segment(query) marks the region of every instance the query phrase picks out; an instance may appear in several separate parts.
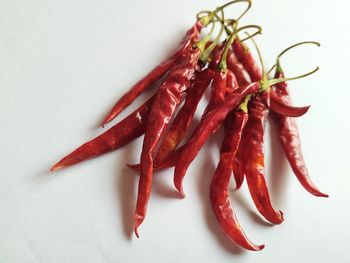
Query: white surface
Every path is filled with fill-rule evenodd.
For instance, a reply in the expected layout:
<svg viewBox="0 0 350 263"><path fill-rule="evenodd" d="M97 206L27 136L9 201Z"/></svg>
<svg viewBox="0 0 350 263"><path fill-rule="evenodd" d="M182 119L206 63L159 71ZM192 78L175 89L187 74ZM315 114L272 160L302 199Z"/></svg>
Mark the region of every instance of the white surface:
<svg viewBox="0 0 350 263"><path fill-rule="evenodd" d="M349 262L350 213L348 208L350 180L348 169L349 159L349 65L349 36L344 25L349 25L348 1L256 0L244 23L258 23L264 27L264 36L257 39L270 66L276 54L287 45L304 40L319 40L323 48L303 48L284 58L289 75L306 71L319 64L322 71L310 78L291 84L295 105L312 104L310 112L298 121L305 156L313 181L331 197L326 199L312 197L299 184L289 168L277 143L272 147L267 143L267 175L274 206L285 212L285 221L281 226L268 227L256 212L245 185L240 193L233 193L232 198L239 219L250 238L258 244L267 244L262 252L246 252L239 249L226 238L219 227L209 206L208 187L218 155L213 138L191 167L185 180L186 200L175 199L172 189L172 169L156 176L146 220L140 229L141 238L130 237L138 176L125 167L125 163L137 163L140 153L141 139L118 151L53 174L47 172L53 163L88 139L102 132L98 124L117 98L152 67L161 61L177 44L186 30L192 25L196 11L213 8L223 1L159 1L89 1L77 0L49 1L1 0L0 5L0 192L0 263L43 262L57 263L138 262L294 262Z"/></svg>

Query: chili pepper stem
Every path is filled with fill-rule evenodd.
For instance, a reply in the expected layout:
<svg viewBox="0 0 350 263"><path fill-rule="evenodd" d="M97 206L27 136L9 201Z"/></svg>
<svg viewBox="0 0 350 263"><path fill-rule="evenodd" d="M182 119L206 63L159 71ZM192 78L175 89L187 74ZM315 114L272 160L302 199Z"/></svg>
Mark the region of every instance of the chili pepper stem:
<svg viewBox="0 0 350 263"><path fill-rule="evenodd" d="M318 42L314 41L303 41L290 46L285 49L277 56L276 61L276 65L275 63L276 69L276 71L279 72L283 73L282 67L281 67L280 63L280 59L284 54L292 49L301 45L311 44L319 47L322 45ZM271 68L271 72L272 70L274 68Z"/></svg>
<svg viewBox="0 0 350 263"><path fill-rule="evenodd" d="M210 55L220 40L221 37L224 32L224 25L225 24L221 23L221 28L218 34L211 45L205 50L204 50L200 56L200 60L204 63L206 63L207 62ZM220 19L224 20L224 14L222 11L222 18Z"/></svg>
<svg viewBox="0 0 350 263"><path fill-rule="evenodd" d="M285 82L287 81L291 81L299 79L304 78L315 73L319 70L319 67L316 67L315 69L305 74L300 75L295 77L285 78L274 79L265 81L261 81L261 91L265 91L266 90L271 86L273 86L279 83Z"/></svg>

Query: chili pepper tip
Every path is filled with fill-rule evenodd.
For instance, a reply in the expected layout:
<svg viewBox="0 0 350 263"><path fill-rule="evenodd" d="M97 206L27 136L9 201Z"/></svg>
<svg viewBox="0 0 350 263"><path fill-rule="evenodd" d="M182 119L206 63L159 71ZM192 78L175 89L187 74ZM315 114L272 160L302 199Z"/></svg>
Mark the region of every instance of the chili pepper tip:
<svg viewBox="0 0 350 263"><path fill-rule="evenodd" d="M65 166L59 162L59 163L56 164L50 168L50 171L53 172L60 169L64 168Z"/></svg>
<svg viewBox="0 0 350 263"><path fill-rule="evenodd" d="M181 198L184 199L186 196L183 190L182 184L180 185L179 185L175 183L175 186L178 191Z"/></svg>
<svg viewBox="0 0 350 263"><path fill-rule="evenodd" d="M254 251L259 251L265 248L265 245L264 244L262 245L255 246L251 249Z"/></svg>

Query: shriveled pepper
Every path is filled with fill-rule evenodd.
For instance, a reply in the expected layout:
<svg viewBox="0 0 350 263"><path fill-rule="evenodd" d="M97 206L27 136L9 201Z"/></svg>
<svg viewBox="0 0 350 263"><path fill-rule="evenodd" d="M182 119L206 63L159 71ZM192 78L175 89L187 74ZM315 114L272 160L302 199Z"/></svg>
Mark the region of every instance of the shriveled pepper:
<svg viewBox="0 0 350 263"><path fill-rule="evenodd" d="M166 79L160 87L157 93L157 97L154 99L148 120L147 127L144 138L140 164L140 175L138 191L138 195L134 217L135 222L134 231L138 238L138 226L144 221L147 209L147 206L151 191L153 171L153 160L156 148L165 130L181 100L184 93L190 86L192 80L193 80L199 57L202 49L194 47L189 47L182 55L177 63L169 73ZM194 42L198 42L201 26L196 32L194 39Z"/></svg>
<svg viewBox="0 0 350 263"><path fill-rule="evenodd" d="M280 211L276 211L272 206L264 176L264 134L265 124L268 112L266 105L265 105L268 93L264 93L264 98L260 95L257 96L251 101L249 109L249 119L242 136L240 147L239 157L242 161L241 164L244 170L245 175L250 193L259 212L269 221L274 224L280 224L283 220L283 213Z"/></svg>
<svg viewBox="0 0 350 263"><path fill-rule="evenodd" d="M225 132L225 135L220 152L220 160L210 186L210 199L213 210L221 226L230 239L245 249L256 251L263 249L264 245L259 246L252 243L247 237L239 224L231 205L229 192L228 189L230 179L232 171L232 161L238 148L241 138L242 131L248 119L248 116L244 111L238 110L233 113L233 118L230 119L232 123Z"/></svg>
<svg viewBox="0 0 350 263"><path fill-rule="evenodd" d="M286 156L289 163L294 173L301 184L308 192L316 196L323 197L328 197L328 195L320 191L311 180L305 162L302 152L300 138L298 129L296 121L294 118L286 117L278 113L274 113L273 118L277 125L278 131L279 136ZM292 105L292 103L287 84L285 81L275 85L270 93L280 98L289 105ZM314 44L319 46L319 43L315 42L302 42L294 45L288 48L281 53L277 58L277 64L276 68L275 77L282 78L284 77L284 73L281 67L279 60L282 55L289 50L297 46L305 44Z"/></svg>
<svg viewBox="0 0 350 263"><path fill-rule="evenodd" d="M128 106L142 93L146 90L151 87L153 83L162 77L174 64L183 54L190 47L194 44L196 39L198 38L198 34L205 24L206 21L202 20L198 20L191 29L188 30L180 45L177 50L172 53L169 58L164 61L157 66L142 79L137 83L124 95L118 100L109 113L105 118L101 126L103 126L111 121Z"/></svg>
<svg viewBox="0 0 350 263"><path fill-rule="evenodd" d="M107 152L115 150L121 147L135 139L140 136L145 132L148 117L154 96L153 96L136 110L124 119L102 134L81 146L65 157L51 168L51 172L62 168L67 167L91 158L96 157Z"/></svg>
<svg viewBox="0 0 350 263"><path fill-rule="evenodd" d="M270 110L280 115L287 117L300 117L307 113L310 107L310 106L299 107L295 107L291 105L291 101L289 101L284 98L279 96L275 92L271 89L269 96L270 96L270 102L269 106ZM278 73L275 77L284 77L283 74L279 75ZM278 86L282 86L281 82Z"/></svg>
<svg viewBox="0 0 350 263"><path fill-rule="evenodd" d="M196 72L195 80L193 82L193 86L187 93L184 105L178 113L164 139L155 158L154 163L154 167L158 167L164 162L166 161L169 156L176 148L185 136L191 124L196 110L199 102L208 86L212 80L213 76L213 71L206 69L205 70Z"/></svg>
<svg viewBox="0 0 350 263"><path fill-rule="evenodd" d="M237 89L231 94L227 97L223 103L208 113L206 117L202 119L189 140L184 147L181 154L175 167L174 182L175 186L183 197L185 196L183 190L182 182L186 172L187 168L197 155L200 150L209 137L218 129L230 111L236 108L241 101L246 95L254 93L259 90L260 86L260 82L255 82L245 86L241 87Z"/></svg>

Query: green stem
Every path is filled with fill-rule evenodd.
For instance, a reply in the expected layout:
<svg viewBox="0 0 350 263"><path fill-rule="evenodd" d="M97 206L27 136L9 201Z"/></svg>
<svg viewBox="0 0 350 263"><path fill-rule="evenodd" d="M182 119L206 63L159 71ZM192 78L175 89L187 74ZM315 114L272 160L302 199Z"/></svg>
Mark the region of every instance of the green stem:
<svg viewBox="0 0 350 263"><path fill-rule="evenodd" d="M258 54L259 59L262 69L262 80L266 80L267 78L266 74L265 67L261 52L255 40L253 39L255 38L251 38L250 34L246 32L244 33L249 37L250 37L251 40Z"/></svg>
<svg viewBox="0 0 350 263"><path fill-rule="evenodd" d="M288 81L291 81L299 79L304 78L313 74L319 70L319 67L316 67L315 69L307 73L294 77L287 78L283 78L268 80L262 80L260 84L261 85L261 89L259 89L263 92L266 91L269 87L277 84L280 83Z"/></svg>
<svg viewBox="0 0 350 263"><path fill-rule="evenodd" d="M210 39L214 31L215 25L214 21L213 23L212 21L212 27L208 34L200 41L199 42L195 44L195 48L196 47L202 51L204 50L206 45Z"/></svg>
<svg viewBox="0 0 350 263"><path fill-rule="evenodd" d="M316 46L320 47L321 44L319 42L311 41L304 41L295 44L289 47L284 50L277 56L276 61L276 68L277 72L283 73L283 71L280 64L280 59L284 54L292 49L293 49L298 46L308 44L316 45Z"/></svg>
<svg viewBox="0 0 350 263"><path fill-rule="evenodd" d="M214 40L212 44L205 50L202 53L200 59L203 63L206 63L210 55L214 49L215 47L219 42L221 38L224 31L224 26L222 23L221 28L217 36ZM222 14L221 21L225 20L224 19L224 14L222 10Z"/></svg>
<svg viewBox="0 0 350 263"><path fill-rule="evenodd" d="M246 10L235 20L238 21L249 11L250 7L251 9L252 1L250 0L235 0L230 2L229 2L217 8L218 11L218 9L222 10L231 5L238 3L243 3L243 2L248 4Z"/></svg>
<svg viewBox="0 0 350 263"><path fill-rule="evenodd" d="M244 99L244 101L239 105L239 109L246 113L248 113L248 104L252 95L247 95Z"/></svg>
<svg viewBox="0 0 350 263"><path fill-rule="evenodd" d="M257 30L257 32L246 38L244 39L246 40L260 33L261 33L261 27L257 25L250 25L244 26L238 29L236 29L237 25L237 23L234 23L233 26L233 32L230 37L226 44L225 48L220 61L219 66L221 70L221 71L225 72L227 69L227 57L228 51L231 46L233 42L236 38L238 33L243 30L245 30L249 28L256 28Z"/></svg>

